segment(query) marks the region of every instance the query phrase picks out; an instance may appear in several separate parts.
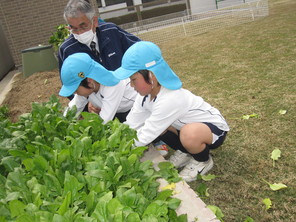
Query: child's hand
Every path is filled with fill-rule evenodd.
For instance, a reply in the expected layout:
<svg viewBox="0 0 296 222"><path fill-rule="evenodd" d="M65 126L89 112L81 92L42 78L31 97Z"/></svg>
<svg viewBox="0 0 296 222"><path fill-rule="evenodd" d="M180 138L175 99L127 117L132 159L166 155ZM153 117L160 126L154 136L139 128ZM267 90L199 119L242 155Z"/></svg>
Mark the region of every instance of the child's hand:
<svg viewBox="0 0 296 222"><path fill-rule="evenodd" d="M95 113L99 114L101 110L101 108L98 108L94 106L89 102L88 105L88 111L91 113Z"/></svg>

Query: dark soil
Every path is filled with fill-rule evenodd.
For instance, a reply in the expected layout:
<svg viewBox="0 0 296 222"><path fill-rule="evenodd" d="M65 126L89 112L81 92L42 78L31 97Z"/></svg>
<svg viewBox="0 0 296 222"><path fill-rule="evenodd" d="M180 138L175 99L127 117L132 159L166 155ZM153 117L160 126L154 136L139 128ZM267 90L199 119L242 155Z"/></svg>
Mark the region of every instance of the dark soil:
<svg viewBox="0 0 296 222"><path fill-rule="evenodd" d="M50 97L55 94L59 98L62 105L65 106L67 105L69 101L67 98L61 97L58 94L61 87L61 83L58 70L52 70L54 71L38 72L28 77L24 77L21 73L16 74L13 79L12 88L7 94L5 99L2 104L2 106L7 105L9 109L9 117L13 122L17 121L21 114L31 112L31 106L33 102L43 103L44 102L48 102Z"/></svg>

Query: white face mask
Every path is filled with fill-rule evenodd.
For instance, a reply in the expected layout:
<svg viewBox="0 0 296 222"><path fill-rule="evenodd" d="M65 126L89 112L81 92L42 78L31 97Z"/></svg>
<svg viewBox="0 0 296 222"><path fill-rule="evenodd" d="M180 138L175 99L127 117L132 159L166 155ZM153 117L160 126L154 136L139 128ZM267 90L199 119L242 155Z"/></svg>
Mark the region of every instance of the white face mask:
<svg viewBox="0 0 296 222"><path fill-rule="evenodd" d="M79 41L79 42L83 44L90 45L91 41L93 41L95 34L91 28L90 30L85 32L81 34L75 34L73 33L74 38Z"/></svg>

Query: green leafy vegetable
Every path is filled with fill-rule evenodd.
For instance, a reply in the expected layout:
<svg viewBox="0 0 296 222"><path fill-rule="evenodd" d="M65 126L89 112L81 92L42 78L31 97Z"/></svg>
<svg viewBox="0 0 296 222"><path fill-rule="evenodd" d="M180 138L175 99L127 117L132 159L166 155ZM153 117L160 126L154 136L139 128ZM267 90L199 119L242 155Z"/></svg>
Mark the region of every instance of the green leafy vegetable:
<svg viewBox="0 0 296 222"><path fill-rule="evenodd" d="M32 112L22 115L17 123L13 124L6 120L0 121L0 155L1 159L0 192L0 221L32 222L37 221L83 221L87 222L102 221L185 221L186 215L177 216L175 210L180 206L180 200L172 197L172 190L158 192L159 184L157 179L163 177L170 181L179 181L178 173L170 163L160 164L160 171L155 171L151 161L140 162L140 159L147 147L141 147L133 148L133 144L136 137L136 131L116 120L103 124L102 120L98 115L90 113L81 113L82 119L78 119L75 112L70 110L66 116L63 115L63 108L56 97L52 96L48 103L32 103ZM40 120L44 121L40 125Z"/></svg>

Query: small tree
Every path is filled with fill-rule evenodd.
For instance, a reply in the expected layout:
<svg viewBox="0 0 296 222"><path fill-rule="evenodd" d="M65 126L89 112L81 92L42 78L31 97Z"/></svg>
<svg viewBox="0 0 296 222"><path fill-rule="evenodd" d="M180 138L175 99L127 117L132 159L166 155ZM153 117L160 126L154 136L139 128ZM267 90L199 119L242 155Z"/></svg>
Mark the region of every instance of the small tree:
<svg viewBox="0 0 296 222"><path fill-rule="evenodd" d="M56 55L59 48L59 47L70 34L70 31L67 29L66 24L62 24L55 27L56 31L57 32L52 33L52 36L50 36L49 41L50 44L52 45Z"/></svg>

